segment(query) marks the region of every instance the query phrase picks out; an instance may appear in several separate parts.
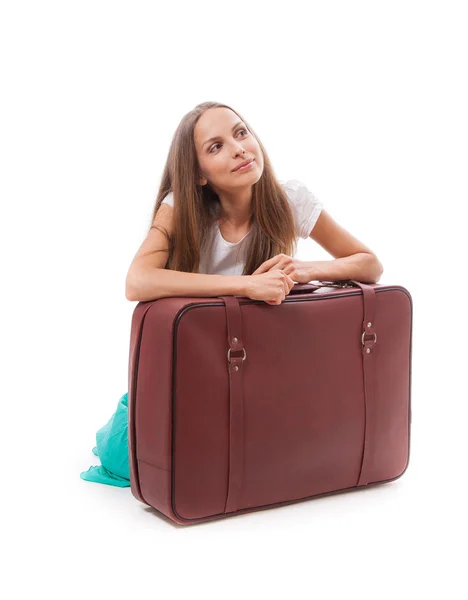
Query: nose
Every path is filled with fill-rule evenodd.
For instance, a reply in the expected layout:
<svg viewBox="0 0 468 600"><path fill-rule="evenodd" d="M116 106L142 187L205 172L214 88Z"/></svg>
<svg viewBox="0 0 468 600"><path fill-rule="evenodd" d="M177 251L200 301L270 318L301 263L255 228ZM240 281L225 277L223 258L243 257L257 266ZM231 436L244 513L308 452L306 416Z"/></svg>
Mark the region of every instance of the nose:
<svg viewBox="0 0 468 600"><path fill-rule="evenodd" d="M235 156L238 156L240 154L244 154L245 152L246 151L242 148L241 147L237 148L235 152Z"/></svg>

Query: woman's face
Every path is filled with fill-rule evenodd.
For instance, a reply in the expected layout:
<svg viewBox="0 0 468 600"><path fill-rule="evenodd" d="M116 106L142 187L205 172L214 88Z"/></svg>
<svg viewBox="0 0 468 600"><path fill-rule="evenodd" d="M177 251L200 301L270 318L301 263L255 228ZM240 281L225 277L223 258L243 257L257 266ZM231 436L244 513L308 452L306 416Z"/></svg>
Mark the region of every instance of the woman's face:
<svg viewBox="0 0 468 600"><path fill-rule="evenodd" d="M264 163L260 147L255 138L232 110L223 107L209 109L199 118L194 130L194 138L201 175L200 184L204 185L208 182L216 193L220 190L230 192L235 192L250 187L258 181L262 175ZM254 159L252 166L244 170L233 170L247 159Z"/></svg>

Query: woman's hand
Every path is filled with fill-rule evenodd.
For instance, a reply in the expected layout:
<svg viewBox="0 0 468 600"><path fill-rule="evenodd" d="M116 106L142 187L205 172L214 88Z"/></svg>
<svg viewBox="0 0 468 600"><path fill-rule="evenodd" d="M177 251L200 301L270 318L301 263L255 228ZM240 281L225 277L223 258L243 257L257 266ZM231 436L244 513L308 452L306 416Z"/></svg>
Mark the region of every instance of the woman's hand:
<svg viewBox="0 0 468 600"><path fill-rule="evenodd" d="M246 283L245 290L245 295L250 298L256 300L262 300L270 304L278 305L282 303L294 285L294 281L280 269L273 269L270 271L259 274L245 276Z"/></svg>
<svg viewBox="0 0 468 600"><path fill-rule="evenodd" d="M261 264L251 275L256 275L277 269L281 270L292 279L295 283L307 283L313 279L313 277L309 263L294 258L285 254L278 254Z"/></svg>

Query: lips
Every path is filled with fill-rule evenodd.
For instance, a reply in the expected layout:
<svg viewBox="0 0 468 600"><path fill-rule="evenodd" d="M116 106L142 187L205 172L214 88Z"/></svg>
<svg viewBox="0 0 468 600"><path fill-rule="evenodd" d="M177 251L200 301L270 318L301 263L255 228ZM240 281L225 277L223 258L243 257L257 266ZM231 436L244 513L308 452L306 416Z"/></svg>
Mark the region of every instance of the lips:
<svg viewBox="0 0 468 600"><path fill-rule="evenodd" d="M249 163L254 161L255 159L251 158L253 159L249 159L245 161L244 161L237 166L233 171L236 171L242 167L243 167L249 164Z"/></svg>

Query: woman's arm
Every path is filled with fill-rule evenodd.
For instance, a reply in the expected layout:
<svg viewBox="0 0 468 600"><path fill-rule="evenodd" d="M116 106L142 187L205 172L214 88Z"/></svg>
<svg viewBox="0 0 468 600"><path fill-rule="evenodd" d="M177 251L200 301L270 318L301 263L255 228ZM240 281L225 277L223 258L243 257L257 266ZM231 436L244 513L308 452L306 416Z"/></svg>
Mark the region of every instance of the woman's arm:
<svg viewBox="0 0 468 600"><path fill-rule="evenodd" d="M163 202L156 214L153 224L146 237L135 256L129 268L126 279L126 298L130 301L148 301L170 296L183 296L204 297L226 295L245 295L246 278L242 276L231 276L191 273L165 269L169 255L165 231L170 235L173 230L173 207Z"/></svg>
<svg viewBox="0 0 468 600"><path fill-rule="evenodd" d="M148 301L171 296L181 296L206 297L224 295L233 295L246 296L246 276L233 276L210 274L189 273L167 269L143 266L139 269L134 267L127 278L126 285L126 298L130 301Z"/></svg>

